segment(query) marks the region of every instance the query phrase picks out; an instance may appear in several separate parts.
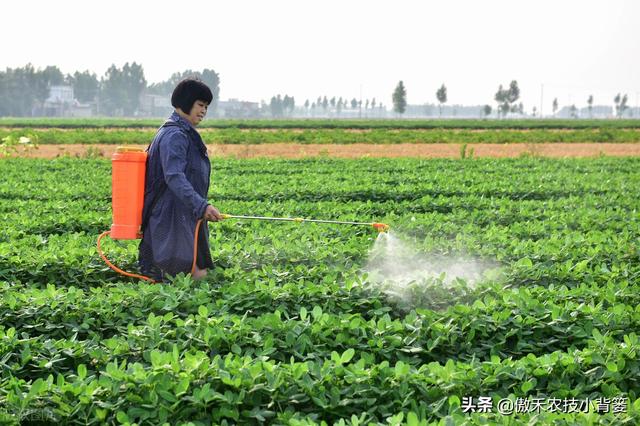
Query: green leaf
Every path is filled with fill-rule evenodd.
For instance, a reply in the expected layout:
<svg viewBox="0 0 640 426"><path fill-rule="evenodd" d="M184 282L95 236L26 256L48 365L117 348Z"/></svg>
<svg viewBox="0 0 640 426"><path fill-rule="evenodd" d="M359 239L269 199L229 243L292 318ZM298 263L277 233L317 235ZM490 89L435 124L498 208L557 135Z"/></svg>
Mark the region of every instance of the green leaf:
<svg viewBox="0 0 640 426"><path fill-rule="evenodd" d="M451 408L458 407L460 407L461 403L461 402L458 396L456 395L452 395L448 398L448 402Z"/></svg>
<svg viewBox="0 0 640 426"><path fill-rule="evenodd" d="M164 399L170 402L177 402L177 400L176 396L169 392L165 390L157 390L158 395Z"/></svg>
<svg viewBox="0 0 640 426"><path fill-rule="evenodd" d="M533 263L531 259L524 257L526 258L521 258L516 264L516 266L521 267L531 268L533 267Z"/></svg>
<svg viewBox="0 0 640 426"><path fill-rule="evenodd" d="M587 267L589 262L589 259L588 259L581 261L574 265L573 272L578 273L584 271Z"/></svg>
<svg viewBox="0 0 640 426"><path fill-rule="evenodd" d="M407 364L402 361L397 361L395 365L394 371L397 378L398 377L402 377L408 375L410 371L411 365Z"/></svg>
<svg viewBox="0 0 640 426"><path fill-rule="evenodd" d="M79 379L83 380L86 378L87 374L87 369L85 365L84 364L80 364L77 369L78 371L78 375Z"/></svg>
<svg viewBox="0 0 640 426"><path fill-rule="evenodd" d="M116 415L116 419L121 423L129 423L130 421L126 413L122 411L118 411Z"/></svg>
<svg viewBox="0 0 640 426"><path fill-rule="evenodd" d="M414 412L412 411L408 413L407 417L407 421L406 425L409 426L419 426L419 420L417 414Z"/></svg>
<svg viewBox="0 0 640 426"><path fill-rule="evenodd" d="M106 418L108 411L108 410L100 408L96 408L95 410L97 419L101 421L104 421Z"/></svg>
<svg viewBox="0 0 640 426"><path fill-rule="evenodd" d="M26 399L29 400L38 395L44 390L46 386L45 381L41 378L36 379L31 385Z"/></svg>
<svg viewBox="0 0 640 426"><path fill-rule="evenodd" d="M529 381L524 382L521 387L522 392L525 394L530 391L534 386L534 382L531 380L527 380Z"/></svg>
<svg viewBox="0 0 640 426"><path fill-rule="evenodd" d="M618 367L616 363L610 362L606 364L606 368L611 372L616 372L618 371Z"/></svg>
<svg viewBox="0 0 640 426"><path fill-rule="evenodd" d="M206 306L202 305L201 304L198 308L198 312L199 316L204 317L206 318L208 315L208 309Z"/></svg>
<svg viewBox="0 0 640 426"><path fill-rule="evenodd" d="M156 368L161 366L163 361L162 356L162 354L157 350L155 349L150 352L150 358L152 365L152 366Z"/></svg>
<svg viewBox="0 0 640 426"><path fill-rule="evenodd" d="M341 357L341 361L343 364L347 363L352 359L355 354L355 350L353 348L349 348L343 353Z"/></svg>
<svg viewBox="0 0 640 426"><path fill-rule="evenodd" d="M305 321L307 317L307 309L305 307L301 307L300 312L300 319L303 321Z"/></svg>
<svg viewBox="0 0 640 426"><path fill-rule="evenodd" d="M594 338L597 344L602 344L604 340L604 338L603 336L598 329L594 328L592 331L592 335Z"/></svg>
<svg viewBox="0 0 640 426"><path fill-rule="evenodd" d="M188 377L184 377L179 381L175 387L175 394L179 396L183 394L188 390L190 383L190 381Z"/></svg>
<svg viewBox="0 0 640 426"><path fill-rule="evenodd" d="M312 314L315 320L319 320L322 316L322 314L323 312L321 307L316 305L313 309L312 312Z"/></svg>

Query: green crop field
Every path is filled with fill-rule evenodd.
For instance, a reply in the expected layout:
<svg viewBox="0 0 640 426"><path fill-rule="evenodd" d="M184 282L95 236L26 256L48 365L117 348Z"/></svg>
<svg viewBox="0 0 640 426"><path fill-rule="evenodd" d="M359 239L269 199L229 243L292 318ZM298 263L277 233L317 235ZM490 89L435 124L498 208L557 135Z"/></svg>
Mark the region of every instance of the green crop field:
<svg viewBox="0 0 640 426"><path fill-rule="evenodd" d="M294 120L207 120L198 127L204 141L209 144L257 144L280 143L319 144L351 144L355 143L378 144L421 143L565 143L640 143L640 120L301 120ZM40 144L149 144L164 119L42 119L0 118L0 139L28 136Z"/></svg>
<svg viewBox="0 0 640 426"><path fill-rule="evenodd" d="M640 158L597 158L588 159L340 160L214 160L210 201L225 213L234 214L383 222L392 226L390 236L380 236L371 227L230 220L209 224L215 269L199 283L181 275L168 284L154 285L116 275L98 257L95 238L111 224L110 160L101 159L3 159L0 168L0 424L262 424L409 424L640 424L640 352ZM384 281L373 279L377 265L399 255L393 248L375 253L382 240L399 239L420 259L467 259L484 266L480 279L456 278L437 269L403 284L402 298L390 291L398 277L386 274ZM136 270L137 241L106 241L102 245L110 259L125 270ZM488 401L490 412L469 412L469 402ZM498 413L510 404L515 414Z"/></svg>
<svg viewBox="0 0 640 426"><path fill-rule="evenodd" d="M223 119L215 118L205 120L200 124L198 128L210 128L267 129L277 128L284 129L376 129L438 129L442 128L455 129L591 129L604 127L609 128L640 128L640 119L501 119L497 120L465 119L400 119L396 120L380 119L269 119ZM0 117L0 127L61 128L128 128L157 127L164 119L152 118L76 118Z"/></svg>
<svg viewBox="0 0 640 426"><path fill-rule="evenodd" d="M258 144L281 143L316 144L343 144L364 143L368 144L429 143L562 143L640 143L640 128L623 128L607 127L571 129L466 129L454 128L424 129L382 128L360 129L329 128L299 129L276 128L272 129L251 128L247 129L206 127L198 130L206 144ZM0 128L0 139L7 137L16 138L27 136L39 144L148 144L154 138L157 128L79 128ZM160 125L162 121L157 121L156 125Z"/></svg>

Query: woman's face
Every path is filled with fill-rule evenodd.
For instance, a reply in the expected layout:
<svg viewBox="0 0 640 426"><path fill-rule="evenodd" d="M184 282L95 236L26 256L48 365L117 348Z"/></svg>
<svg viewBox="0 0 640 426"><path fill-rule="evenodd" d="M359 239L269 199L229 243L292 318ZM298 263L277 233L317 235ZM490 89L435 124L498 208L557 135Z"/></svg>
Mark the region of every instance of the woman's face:
<svg viewBox="0 0 640 426"><path fill-rule="evenodd" d="M196 100L192 107L190 112L187 117L189 121L193 126L197 126L205 117L208 109L208 103L200 100Z"/></svg>

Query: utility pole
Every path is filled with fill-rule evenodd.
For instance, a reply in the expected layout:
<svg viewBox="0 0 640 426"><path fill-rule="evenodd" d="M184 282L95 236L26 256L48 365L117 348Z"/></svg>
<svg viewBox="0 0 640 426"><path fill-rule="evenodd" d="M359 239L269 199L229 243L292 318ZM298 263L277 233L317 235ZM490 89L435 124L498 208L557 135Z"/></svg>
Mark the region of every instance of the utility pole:
<svg viewBox="0 0 640 426"><path fill-rule="evenodd" d="M543 118L543 100L544 84L541 84L541 90L540 107L540 118Z"/></svg>

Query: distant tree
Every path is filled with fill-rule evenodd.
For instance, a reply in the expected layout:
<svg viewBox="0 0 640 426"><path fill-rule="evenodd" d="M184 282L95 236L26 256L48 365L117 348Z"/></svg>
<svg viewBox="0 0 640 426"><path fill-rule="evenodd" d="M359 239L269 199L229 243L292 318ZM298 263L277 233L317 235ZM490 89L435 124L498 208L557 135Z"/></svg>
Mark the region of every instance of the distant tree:
<svg viewBox="0 0 640 426"><path fill-rule="evenodd" d="M81 102L91 102L95 100L99 90L99 82L96 75L87 70L81 73L77 71L72 75L69 75L67 79L73 87L74 95L77 100Z"/></svg>
<svg viewBox="0 0 640 426"><path fill-rule="evenodd" d="M307 109L308 110L310 106L309 100L307 98L304 104L305 109Z"/></svg>
<svg viewBox="0 0 640 426"><path fill-rule="evenodd" d="M394 107L394 111L399 114L403 114L405 112L407 104L406 97L406 90L404 85L402 81L399 81L392 95L392 99Z"/></svg>
<svg viewBox="0 0 640 426"><path fill-rule="evenodd" d="M336 105L337 116L338 115L340 115L342 111L343 107L343 102L342 97L340 97Z"/></svg>
<svg viewBox="0 0 640 426"><path fill-rule="evenodd" d="M36 100L42 93L46 93L46 87L43 87L36 75L36 71L32 64L27 64L26 66L13 69L8 67L4 72L0 72L0 116L31 116L33 107Z"/></svg>
<svg viewBox="0 0 640 426"><path fill-rule="evenodd" d="M51 86L64 84L65 78L61 71L55 66L48 66L41 70L36 70L32 64L29 63L23 67L13 68L6 68L5 71L0 71L0 116L31 116L36 106L41 107L49 96Z"/></svg>
<svg viewBox="0 0 640 426"><path fill-rule="evenodd" d="M520 102L517 108L517 111L518 113L523 115L524 113L524 106L522 102Z"/></svg>
<svg viewBox="0 0 640 426"><path fill-rule="evenodd" d="M48 66L42 70L36 71L33 75L34 87L36 99L41 107L49 96L51 87L53 86L62 85L65 83L65 78L62 72L58 68L57 66Z"/></svg>
<svg viewBox="0 0 640 426"><path fill-rule="evenodd" d="M322 106L325 112L327 111L329 102L328 101L326 96L324 96L324 98L322 100Z"/></svg>
<svg viewBox="0 0 640 426"><path fill-rule="evenodd" d="M510 84L508 89L503 89L503 85L500 85L498 90L495 95L494 98L498 104L498 111L504 118L510 112L520 112L520 107L513 104L519 99L520 95L520 90L516 80L512 80Z"/></svg>
<svg viewBox="0 0 640 426"><path fill-rule="evenodd" d="M489 105L484 105L483 110L484 116L487 117L491 114L492 110L492 107Z"/></svg>
<svg viewBox="0 0 640 426"><path fill-rule="evenodd" d="M273 118L279 118L283 117L284 113L284 107L285 109L284 101L280 94L271 98L270 105L270 111ZM285 95L287 99L287 103L289 102L287 94Z"/></svg>
<svg viewBox="0 0 640 426"><path fill-rule="evenodd" d="M534 106L532 110L532 113L533 117L536 117L537 113L537 108Z"/></svg>
<svg viewBox="0 0 640 426"><path fill-rule="evenodd" d="M139 104L140 96L146 86L146 81L142 66L134 62L130 65L127 61L121 70L114 65L108 69L102 81L102 89L101 93L102 103L106 113L113 115L118 114L123 114L127 116L133 115L137 111Z"/></svg>
<svg viewBox="0 0 640 426"><path fill-rule="evenodd" d="M369 107L369 103L370 103L369 99L366 99L365 105L365 109L366 111Z"/></svg>
<svg viewBox="0 0 640 426"><path fill-rule="evenodd" d="M558 109L558 102L557 98L554 98L552 105L552 109L554 117L555 117L556 112Z"/></svg>
<svg viewBox="0 0 640 426"><path fill-rule="evenodd" d="M576 104L572 104L570 107L570 116L575 119L579 118L578 117L577 112L578 111L576 106L574 105Z"/></svg>
<svg viewBox="0 0 640 426"><path fill-rule="evenodd" d="M37 73L49 86L57 85L61 85L65 83L65 78L63 74L57 66L48 66Z"/></svg>
<svg viewBox="0 0 640 426"><path fill-rule="evenodd" d="M620 93L618 93L614 99L615 105L616 115L619 119L620 118L622 117L626 109L628 109L627 103L628 99L627 94L625 94L622 98Z"/></svg>
<svg viewBox="0 0 640 426"><path fill-rule="evenodd" d="M334 108L335 108L336 104L336 100L335 96L331 98L330 103L331 107Z"/></svg>
<svg viewBox="0 0 640 426"><path fill-rule="evenodd" d="M518 84L516 80L512 80L514 81L511 81L507 95L507 99L509 103L511 112L518 112L518 108L514 105L517 100L519 99L520 95L520 90L518 86Z"/></svg>
<svg viewBox="0 0 640 426"><path fill-rule="evenodd" d="M442 116L442 111L443 103L444 105L447 101L447 89L443 82L441 87L437 90L436 95L436 97L439 103L439 115Z"/></svg>
<svg viewBox="0 0 640 426"><path fill-rule="evenodd" d="M594 100L593 95L589 95L589 97L587 101L588 106L589 116L591 118L593 117L592 113L593 105Z"/></svg>
<svg viewBox="0 0 640 426"><path fill-rule="evenodd" d="M122 107L127 96L126 89L123 80L123 71L112 64L107 70L101 80L101 88L99 96L102 112L108 115L114 115L119 112L121 113L123 108Z"/></svg>
<svg viewBox="0 0 640 426"><path fill-rule="evenodd" d="M376 99L374 98L372 98L371 104L371 108L374 109L376 105Z"/></svg>
<svg viewBox="0 0 640 426"><path fill-rule="evenodd" d="M146 87L147 83L142 66L133 62L130 66L127 62L123 67L123 82L127 95L123 107L125 115L129 116L134 114L138 110L140 101L140 96Z"/></svg>
<svg viewBox="0 0 640 426"><path fill-rule="evenodd" d="M286 94L283 98L279 98L279 94L277 99L279 100L280 104L279 108L281 108L279 112L281 116L288 115L290 115L293 111L295 107L295 101L293 97Z"/></svg>
<svg viewBox="0 0 640 426"><path fill-rule="evenodd" d="M498 114L504 117L509 109L509 104L507 98L508 91L504 89L500 83L498 90L495 95L494 98L498 105Z"/></svg>

